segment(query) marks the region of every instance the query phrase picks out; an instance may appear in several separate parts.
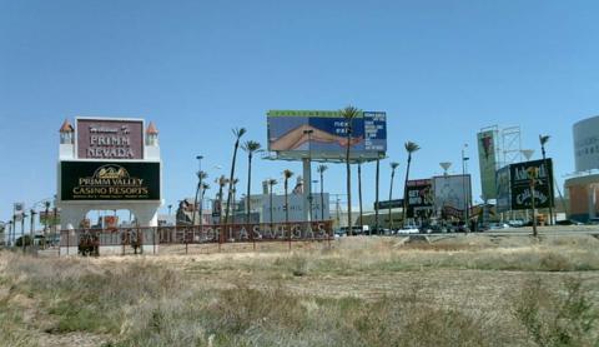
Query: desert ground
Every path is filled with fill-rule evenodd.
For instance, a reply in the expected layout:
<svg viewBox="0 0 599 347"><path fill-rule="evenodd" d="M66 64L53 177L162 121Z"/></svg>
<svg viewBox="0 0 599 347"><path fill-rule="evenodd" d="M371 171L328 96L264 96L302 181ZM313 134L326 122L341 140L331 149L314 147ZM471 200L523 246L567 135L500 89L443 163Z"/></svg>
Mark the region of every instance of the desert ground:
<svg viewBox="0 0 599 347"><path fill-rule="evenodd" d="M119 256L92 258L51 256L51 252L33 256L7 250L0 252L0 346L419 346L598 346L599 339L599 241L593 227L579 227L576 233L554 228L542 228L539 239L528 236L526 228L495 235L486 234L376 237L346 237L329 242L293 243L291 248L285 243L251 244L224 245L219 253L215 245L188 248L187 252L180 246L161 246L159 255Z"/></svg>

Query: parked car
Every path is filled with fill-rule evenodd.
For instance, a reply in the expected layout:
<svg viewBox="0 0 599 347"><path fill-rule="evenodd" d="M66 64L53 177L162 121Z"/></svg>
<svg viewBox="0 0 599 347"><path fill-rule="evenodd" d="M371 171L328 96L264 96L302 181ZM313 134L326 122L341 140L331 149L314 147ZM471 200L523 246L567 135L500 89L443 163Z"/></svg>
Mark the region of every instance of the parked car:
<svg viewBox="0 0 599 347"><path fill-rule="evenodd" d="M581 225L585 224L581 222L576 220L570 219L567 219L563 220L559 220L554 223L557 225L577 225Z"/></svg>
<svg viewBox="0 0 599 347"><path fill-rule="evenodd" d="M496 223L490 223L489 226L489 230L497 230L506 229L510 227L507 223L504 223L498 222Z"/></svg>
<svg viewBox="0 0 599 347"><path fill-rule="evenodd" d="M522 220L509 220L507 224L511 227L523 227L524 225L524 221Z"/></svg>
<svg viewBox="0 0 599 347"><path fill-rule="evenodd" d="M416 234L420 233L420 230L414 225L406 225L397 231L398 234Z"/></svg>

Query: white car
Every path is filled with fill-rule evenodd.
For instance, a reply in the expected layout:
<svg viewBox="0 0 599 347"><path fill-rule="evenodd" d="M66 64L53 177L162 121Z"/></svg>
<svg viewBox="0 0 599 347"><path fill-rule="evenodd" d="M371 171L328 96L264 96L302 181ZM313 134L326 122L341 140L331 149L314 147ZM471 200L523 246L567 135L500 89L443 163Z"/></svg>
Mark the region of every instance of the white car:
<svg viewBox="0 0 599 347"><path fill-rule="evenodd" d="M419 229L415 226L409 226L409 225L402 228L397 231L397 234L417 234L419 233Z"/></svg>

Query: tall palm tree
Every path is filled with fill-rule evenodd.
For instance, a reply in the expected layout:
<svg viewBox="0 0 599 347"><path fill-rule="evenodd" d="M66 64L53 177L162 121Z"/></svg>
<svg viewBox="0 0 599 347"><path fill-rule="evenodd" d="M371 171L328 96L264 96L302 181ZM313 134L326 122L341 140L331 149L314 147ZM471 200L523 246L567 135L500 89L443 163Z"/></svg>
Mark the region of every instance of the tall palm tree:
<svg viewBox="0 0 599 347"><path fill-rule="evenodd" d="M227 199L227 203L225 217L225 224L228 224L228 219L230 210L232 194L233 190L232 188L235 171L237 151L239 147L241 137L246 133L246 128L236 128L231 130L235 137L234 151L233 153L232 162L229 181L229 191Z"/></svg>
<svg viewBox="0 0 599 347"><path fill-rule="evenodd" d="M198 181L195 197L194 204L194 210L192 220L192 225L196 225L196 219L197 211L199 204L198 205L198 200L203 182L208 176L207 172L202 171L198 171L197 173ZM201 209L200 211L200 220L201 218Z"/></svg>
<svg viewBox="0 0 599 347"><path fill-rule="evenodd" d="M231 202L232 216L232 224L235 224L235 214L237 205L236 202L237 184L239 183L239 179L238 178L234 178L231 185L232 187L230 191L230 195L232 196ZM229 209L229 207L226 208Z"/></svg>
<svg viewBox="0 0 599 347"><path fill-rule="evenodd" d="M324 183L324 173L328 168L328 166L324 164L320 164L317 168L317 172L319 173L320 177L320 183L321 213L321 219L323 222L324 218L324 195L323 191Z"/></svg>
<svg viewBox="0 0 599 347"><path fill-rule="evenodd" d="M275 179L270 179L267 181L269 186L269 191L270 215L270 224L271 232L272 234L273 224L273 198L274 186L279 182Z"/></svg>
<svg viewBox="0 0 599 347"><path fill-rule="evenodd" d="M412 141L407 141L404 146L408 154L407 166L405 179L404 184L404 192L403 196L404 196L402 216L402 222L405 227L406 224L406 218L408 203L407 188L407 184L409 179L409 175L412 157L412 154L420 149L420 146Z"/></svg>
<svg viewBox="0 0 599 347"><path fill-rule="evenodd" d="M285 213L286 223L290 222L289 221L288 199L288 180L295 174L290 170L287 169L283 171L284 182L285 206Z"/></svg>
<svg viewBox="0 0 599 347"><path fill-rule="evenodd" d="M539 139L541 147L542 152L543 164L549 181L548 183L550 188L549 205L549 214L550 216L549 221L550 225L554 223L553 216L554 193L553 190L553 177L549 177L549 168L547 164L546 157L545 145L549 141L550 137L549 135L539 135Z"/></svg>
<svg viewBox="0 0 599 347"><path fill-rule="evenodd" d="M284 181L285 203L285 207L286 227L290 229L288 229L288 235L289 247L291 250L291 228L288 223L289 223L288 192L288 180L292 177L294 173L290 170L287 169L283 171Z"/></svg>
<svg viewBox="0 0 599 347"><path fill-rule="evenodd" d="M261 151L261 144L255 141L249 140L243 144L242 148L248 155L248 179L247 183L246 204L246 223L248 224L250 223L251 207L250 199L251 187L252 159L253 155Z"/></svg>
<svg viewBox="0 0 599 347"><path fill-rule="evenodd" d="M392 162L391 161L390 166L392 170L391 173L391 177L389 193L389 207L388 211L389 221L389 230L393 230L392 208L391 204L393 187L395 172L395 171L399 165L400 164L396 162Z"/></svg>
<svg viewBox="0 0 599 347"><path fill-rule="evenodd" d="M207 183L203 182L202 183L200 189L200 200L199 205L200 217L199 221L200 229L199 227L200 232L202 232L203 226L203 218L202 214L203 208L203 202L206 191L211 188L210 187Z"/></svg>
<svg viewBox="0 0 599 347"><path fill-rule="evenodd" d="M218 199L219 207L220 211L219 212L219 224L222 224L223 220L222 216L223 206L223 191L224 187L228 184L229 180L223 175L222 175L214 182L218 184L219 188L217 199Z"/></svg>
<svg viewBox="0 0 599 347"><path fill-rule="evenodd" d="M348 235L351 236L352 234L352 219L351 196L351 168L350 157L352 138L353 124L353 120L361 115L361 111L354 107L350 105L340 111L341 114L347 123L346 128L346 155L345 159L346 163L346 183L347 187L348 225Z"/></svg>

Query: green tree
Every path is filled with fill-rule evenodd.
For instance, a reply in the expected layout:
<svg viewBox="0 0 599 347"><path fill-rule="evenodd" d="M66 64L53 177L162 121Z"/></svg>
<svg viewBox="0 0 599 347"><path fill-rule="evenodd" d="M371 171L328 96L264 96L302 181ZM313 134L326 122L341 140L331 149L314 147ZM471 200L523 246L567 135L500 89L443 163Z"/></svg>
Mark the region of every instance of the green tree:
<svg viewBox="0 0 599 347"><path fill-rule="evenodd" d="M391 204L393 188L394 179L396 170L399 165L399 163L395 162L391 162L390 165L392 171L391 172L391 176L389 194L389 207L388 211L389 223L389 227L392 231L394 226L393 227L392 209Z"/></svg>
<svg viewBox="0 0 599 347"><path fill-rule="evenodd" d="M223 193L224 187L228 184L229 180L223 175L221 175L215 182L218 184L219 188L217 199L219 208L220 209L219 214L219 224L223 223L223 217L222 213L223 209Z"/></svg>
<svg viewBox="0 0 599 347"><path fill-rule="evenodd" d="M230 174L229 183L229 190L227 199L227 203L225 217L225 224L228 224L228 221L230 210L232 195L233 191L234 191L232 186L234 182L234 178L236 163L237 152L240 144L240 140L242 136L246 133L246 128L236 128L232 130L235 137L235 141L233 154Z"/></svg>
<svg viewBox="0 0 599 347"><path fill-rule="evenodd" d="M288 194L288 180L295 174L290 170L287 169L283 171L284 183L285 204L285 217L286 223L289 223Z"/></svg>
<svg viewBox="0 0 599 347"><path fill-rule="evenodd" d="M261 152L261 144L255 141L250 140L245 142L242 148L248 155L248 177L246 199L246 223L250 224L251 206L251 201L250 197L251 191L251 184L252 162L253 154ZM252 235L254 233L249 233Z"/></svg>
<svg viewBox="0 0 599 347"><path fill-rule="evenodd" d="M268 182L269 188L269 200L270 206L269 210L270 214L270 224L271 232L272 234L273 228L273 198L274 186L278 184L278 181L275 179L270 179L266 182Z"/></svg>
<svg viewBox="0 0 599 347"><path fill-rule="evenodd" d="M404 196L402 216L402 222L405 227L406 220L408 203L407 188L407 184L409 179L409 175L411 164L412 158L412 154L420 149L420 146L413 142L407 141L404 146L408 154L407 166L405 179L404 184L404 192L403 196Z"/></svg>
<svg viewBox="0 0 599 347"><path fill-rule="evenodd" d="M345 158L346 166L346 177L347 197L347 201L348 227L348 235L352 236L352 218L351 195L351 150L352 140L353 124L353 120L359 117L362 112L358 109L350 105L340 111L341 115L345 120L347 124L346 127L346 154Z"/></svg>

